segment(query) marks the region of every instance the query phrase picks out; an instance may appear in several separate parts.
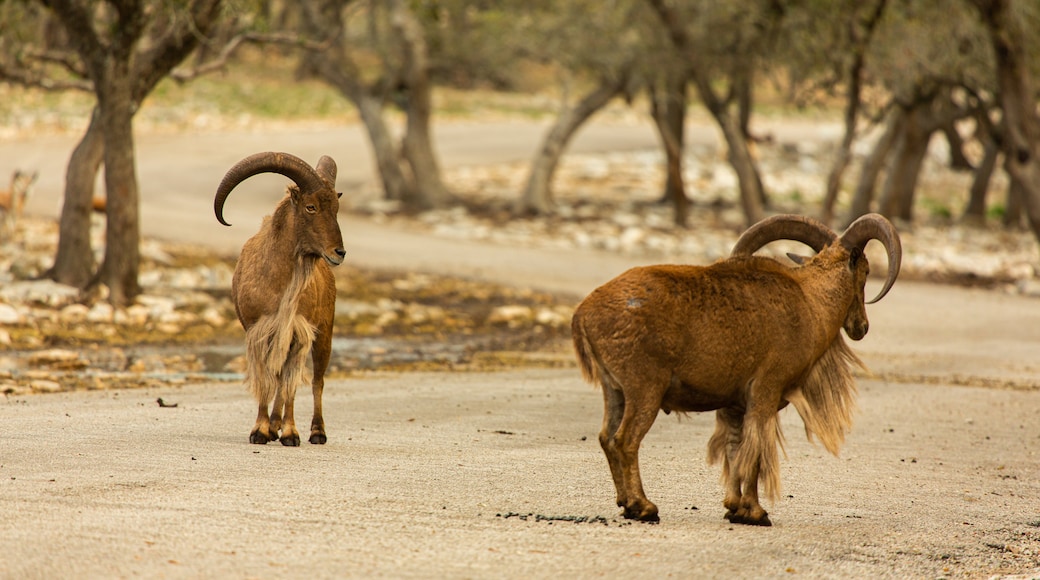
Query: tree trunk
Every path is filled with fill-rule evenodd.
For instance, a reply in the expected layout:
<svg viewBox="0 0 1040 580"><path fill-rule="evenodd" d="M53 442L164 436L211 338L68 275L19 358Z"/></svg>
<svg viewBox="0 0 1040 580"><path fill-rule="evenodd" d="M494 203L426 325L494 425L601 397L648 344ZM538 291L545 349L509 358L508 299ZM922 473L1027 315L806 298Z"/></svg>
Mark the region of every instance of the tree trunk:
<svg viewBox="0 0 1040 580"><path fill-rule="evenodd" d="M893 147L902 132L903 114L900 108L895 108L889 115L884 132L879 138L870 154L863 162L847 220L847 224L870 212L877 180Z"/></svg>
<svg viewBox="0 0 1040 580"><path fill-rule="evenodd" d="M890 219L898 218L908 222L912 220L912 207L916 186L927 151L932 131L922 126L922 117L925 104L905 112L902 130L893 153L892 167L887 178L880 202L880 213Z"/></svg>
<svg viewBox="0 0 1040 580"><path fill-rule="evenodd" d="M105 78L97 79L101 123L105 133L104 170L106 193L106 216L107 220L105 256L94 283L101 283L108 286L110 303L117 306L127 306L141 291L138 278L140 256L139 251L139 195L135 166L132 121L134 108L128 59L111 58Z"/></svg>
<svg viewBox="0 0 1040 580"><path fill-rule="evenodd" d="M969 194L969 201L965 209L962 220L967 223L977 225L984 225L986 215L986 197L991 179L996 167L1000 152L998 144L987 134L983 137L984 153L983 157L975 171Z"/></svg>
<svg viewBox="0 0 1040 580"><path fill-rule="evenodd" d="M725 110L713 111L713 115L722 131L728 147L727 158L738 179L741 206L744 212L746 225L749 226L763 219L765 215L763 202L764 194L759 172L748 147L748 143L741 130L738 122Z"/></svg>
<svg viewBox="0 0 1040 580"><path fill-rule="evenodd" d="M741 202L747 226L756 223L764 217L765 193L759 172L748 146L748 141L741 128L740 113L738 109L736 120L730 109L731 99L722 100L715 92L707 67L700 62L700 55L695 51L686 31L671 7L662 0L649 0L649 4L654 9L676 48L688 58L690 74L702 102L711 113L722 131L728 147L728 159L738 178ZM730 77L731 89L737 90L735 84L741 79ZM748 71L743 78L750 78L752 72Z"/></svg>
<svg viewBox="0 0 1040 580"><path fill-rule="evenodd" d="M665 190L662 201L672 203L674 210L674 223L679 227L686 227L689 201L686 195L682 173L682 168L684 137L684 124L686 111L685 94L686 80L680 75L671 75L665 81L665 89L663 94L651 87L651 111L666 154L666 173Z"/></svg>
<svg viewBox="0 0 1040 580"><path fill-rule="evenodd" d="M551 184L552 178L568 142L582 125L596 112L601 109L613 98L621 92L627 83L627 77L616 79L602 79L596 88L582 98L575 107L562 112L544 138L541 145L532 162L526 185L515 209L521 213L543 214L552 210Z"/></svg>
<svg viewBox="0 0 1040 580"><path fill-rule="evenodd" d="M821 212L821 220L829 226L834 216L834 209L840 190L843 175L851 159L851 149L856 133L859 112L861 107L863 71L865 66L866 48L884 8L885 0L881 0L875 7L872 17L865 23L866 29L862 37L858 35L853 24L853 59L848 72L848 92L844 115L844 135L827 178L825 194Z"/></svg>
<svg viewBox="0 0 1040 580"><path fill-rule="evenodd" d="M402 0L392 0L391 5L391 22L404 44L404 75L407 88L406 128L402 143L402 153L412 169L414 184L411 198L404 198L405 203L421 209L443 206L451 197L442 179L439 164L432 144L430 119L432 114L432 88L429 78L429 67L426 42L421 25Z"/></svg>
<svg viewBox="0 0 1040 580"><path fill-rule="evenodd" d="M997 81L1005 122L1005 167L1011 177L1021 188L1021 198L1034 236L1040 241L1040 121L1035 106L1035 99L1020 22L1015 19L1011 13L1010 0L975 0L989 33L996 57Z"/></svg>
<svg viewBox="0 0 1040 580"><path fill-rule="evenodd" d="M959 171L973 171L974 167L964 154L964 141L956 127L956 121L954 118L944 121L940 129L947 140L949 146L950 156L950 168Z"/></svg>
<svg viewBox="0 0 1040 580"><path fill-rule="evenodd" d="M1022 228L1025 221L1024 207L1025 203L1024 197L1025 193L1021 183L1010 175L1006 195L1006 210L1003 217L1002 224L1005 228L1012 229L1018 229Z"/></svg>
<svg viewBox="0 0 1040 580"><path fill-rule="evenodd" d="M415 197L412 191L414 184L403 171L400 153L382 115L383 109L382 102L377 98L360 91L357 97L352 99L367 130L386 198L399 201Z"/></svg>
<svg viewBox="0 0 1040 580"><path fill-rule="evenodd" d="M95 273L95 263L90 234L92 203L96 177L104 156L104 141L99 109L94 107L87 130L71 155L66 172L66 181L60 222L58 246L54 264L43 276L60 283L83 289Z"/></svg>

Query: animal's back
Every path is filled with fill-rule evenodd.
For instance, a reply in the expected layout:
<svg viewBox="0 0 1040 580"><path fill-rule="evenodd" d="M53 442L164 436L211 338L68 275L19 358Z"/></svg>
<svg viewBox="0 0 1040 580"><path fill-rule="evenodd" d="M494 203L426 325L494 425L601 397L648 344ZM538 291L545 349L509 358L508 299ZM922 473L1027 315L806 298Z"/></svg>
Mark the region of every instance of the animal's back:
<svg viewBox="0 0 1040 580"><path fill-rule="evenodd" d="M798 339L810 316L803 302L801 289L789 274L789 268L769 258L750 257L723 261L706 267L670 265L633 268L593 291L576 309L572 325L575 349L584 369L595 360L608 367L645 366L674 369L677 374L709 383L745 380L766 356L774 356L776 343ZM732 358L733 344L741 344L740 357L724 369L712 363L723 357ZM784 329L782 336L761 336L755 329L765 326ZM595 373L590 370L584 373L590 380Z"/></svg>

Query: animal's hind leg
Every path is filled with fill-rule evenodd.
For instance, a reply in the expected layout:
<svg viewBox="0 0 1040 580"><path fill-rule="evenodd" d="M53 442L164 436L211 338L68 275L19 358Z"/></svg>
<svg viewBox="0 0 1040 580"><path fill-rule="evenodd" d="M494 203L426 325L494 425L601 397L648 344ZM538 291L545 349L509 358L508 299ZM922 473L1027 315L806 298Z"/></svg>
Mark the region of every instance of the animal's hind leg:
<svg viewBox="0 0 1040 580"><path fill-rule="evenodd" d="M300 446L300 436L295 424L294 413L294 405L297 386L301 379L306 357L305 347L298 339L294 338L291 343L288 355L280 373L280 384L279 395L284 396L284 412L280 440L284 446Z"/></svg>
<svg viewBox="0 0 1040 580"><path fill-rule="evenodd" d="M721 409L716 412L716 430L709 442L709 459L712 464L721 457L722 461L722 476L724 480L725 492L723 504L727 511L724 518L731 520L740 508L742 495L741 486L741 474L732 467L741 441L743 426L743 409Z"/></svg>
<svg viewBox="0 0 1040 580"><path fill-rule="evenodd" d="M659 521L658 508L645 495L642 484L638 461L638 452L641 442L656 419L661 403L661 395L649 389L638 392L639 399L633 397L634 390L630 388L625 401L625 406L621 421L614 436L613 445L619 463L624 489L622 493L625 497L624 518L655 522Z"/></svg>
<svg viewBox="0 0 1040 580"><path fill-rule="evenodd" d="M602 386L604 401L604 415L602 427L599 436L599 441L608 462L616 490L616 500L619 507L625 506L628 501L625 489L620 460L615 445L615 434L620 424L625 408L625 401L623 392L608 380L604 379Z"/></svg>

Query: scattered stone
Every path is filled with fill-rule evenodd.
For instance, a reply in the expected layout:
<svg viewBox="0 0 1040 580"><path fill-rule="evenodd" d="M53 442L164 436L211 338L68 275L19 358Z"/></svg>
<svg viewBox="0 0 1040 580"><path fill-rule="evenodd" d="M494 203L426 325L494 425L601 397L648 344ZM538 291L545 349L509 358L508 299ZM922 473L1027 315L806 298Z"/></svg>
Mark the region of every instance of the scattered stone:
<svg viewBox="0 0 1040 580"><path fill-rule="evenodd" d="M62 391L62 385L56 381L50 380L34 380L29 383L30 390L36 393L54 393Z"/></svg>
<svg viewBox="0 0 1040 580"><path fill-rule="evenodd" d="M487 322L491 324L505 324L514 327L529 321L533 319L533 312L530 307L522 305L505 305L494 308L487 318Z"/></svg>
<svg viewBox="0 0 1040 580"><path fill-rule="evenodd" d="M0 324L10 325L21 324L23 319L21 315L16 308L8 304L0 303Z"/></svg>
<svg viewBox="0 0 1040 580"><path fill-rule="evenodd" d="M62 322L69 325L79 324L87 320L90 308L82 304L71 304L61 309L59 317Z"/></svg>
<svg viewBox="0 0 1040 580"><path fill-rule="evenodd" d="M37 352L31 354L28 360L29 365L35 367L44 367L57 370L70 370L81 369L90 365L89 361L81 357L77 352L59 349L51 349Z"/></svg>
<svg viewBox="0 0 1040 580"><path fill-rule="evenodd" d="M25 280L6 284L0 292L0 298L10 303L33 304L43 305L52 308L59 308L77 301L81 295L77 288L58 283L50 280Z"/></svg>

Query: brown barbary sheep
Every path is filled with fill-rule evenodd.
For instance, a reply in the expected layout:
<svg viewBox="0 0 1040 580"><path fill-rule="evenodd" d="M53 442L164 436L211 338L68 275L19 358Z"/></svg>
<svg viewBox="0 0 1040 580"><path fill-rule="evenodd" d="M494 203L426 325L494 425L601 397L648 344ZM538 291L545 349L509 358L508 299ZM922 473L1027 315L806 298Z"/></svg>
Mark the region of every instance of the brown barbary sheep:
<svg viewBox="0 0 1040 580"><path fill-rule="evenodd" d="M577 308L571 322L575 349L585 379L602 385L605 409L600 439L626 519L658 521L658 509L644 494L638 463L638 447L659 413L716 411L716 429L708 444L708 462L722 461L726 516L733 523L772 525L758 498L758 481L763 479L765 495L774 502L780 492L778 447L784 444L777 413L791 402L802 419L810 442L815 435L829 452L837 454L851 425L856 389L850 366L862 364L838 332L843 328L852 340L860 340L868 331L864 292L869 266L863 250L872 238L884 243L890 268L884 286L872 303L881 299L891 288L899 272L902 250L896 229L881 215L871 214L856 220L840 237L817 220L795 215L774 216L751 227L738 240L731 257L707 266L664 265L633 268L593 291ZM797 240L818 252L812 258L791 257L801 265L794 267L752 253L767 244L780 239Z"/></svg>
<svg viewBox="0 0 1040 580"><path fill-rule="evenodd" d="M337 168L332 158L323 155L314 169L299 158L286 153L265 152L247 157L231 168L218 186L214 203L215 214L220 224L229 225L222 216L224 202L232 190L247 178L265 172L278 173L294 180L273 214L264 218L260 231L244 244L232 279L232 299L239 319L246 332L247 382L259 405L256 423L249 436L250 443L263 444L279 438L283 445L298 446L301 439L294 420L294 403L296 388L304 379L307 355L312 356L312 388L314 409L309 440L313 444L323 444L327 441L322 413L323 378L330 359L336 294L335 279L330 267L341 264L345 256L341 233L337 220L340 193L335 192Z"/></svg>

